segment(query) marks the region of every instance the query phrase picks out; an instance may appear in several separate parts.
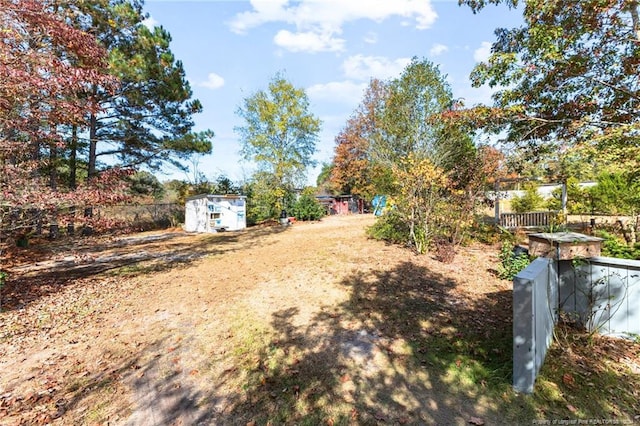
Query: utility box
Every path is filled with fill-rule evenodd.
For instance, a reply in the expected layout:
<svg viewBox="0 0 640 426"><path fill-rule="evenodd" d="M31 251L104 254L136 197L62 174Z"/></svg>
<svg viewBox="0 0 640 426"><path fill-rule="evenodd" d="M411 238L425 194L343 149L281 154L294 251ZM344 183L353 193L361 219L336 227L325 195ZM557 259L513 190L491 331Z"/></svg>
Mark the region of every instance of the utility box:
<svg viewBox="0 0 640 426"><path fill-rule="evenodd" d="M238 195L217 195L201 194L187 198L185 205L185 222L184 229L188 232L212 232L240 230L246 228L246 196Z"/></svg>
<svg viewBox="0 0 640 426"><path fill-rule="evenodd" d="M586 258L600 256L601 252L601 246L603 239L583 234L572 232L560 232L556 233L537 233L529 235L529 254L534 256L543 257L559 260L571 260L577 258Z"/></svg>

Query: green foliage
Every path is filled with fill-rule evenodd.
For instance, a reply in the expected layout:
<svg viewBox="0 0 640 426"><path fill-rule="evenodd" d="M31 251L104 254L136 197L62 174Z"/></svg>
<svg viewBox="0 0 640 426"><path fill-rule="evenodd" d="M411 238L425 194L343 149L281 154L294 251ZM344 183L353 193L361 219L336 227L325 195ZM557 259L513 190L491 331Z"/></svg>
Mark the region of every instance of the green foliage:
<svg viewBox="0 0 640 426"><path fill-rule="evenodd" d="M277 218L283 209L287 210L294 203L294 189L290 186L283 186L276 180L275 176L267 172L259 171L254 174L250 181L244 184L242 189L247 198L247 217L248 223L254 224L265 220Z"/></svg>
<svg viewBox="0 0 640 426"><path fill-rule="evenodd" d="M593 211L606 214L623 214L636 215L640 210L640 181L635 173L611 172L606 172L599 175L597 181L597 185L590 188L588 192L591 198L592 206Z"/></svg>
<svg viewBox="0 0 640 426"><path fill-rule="evenodd" d="M567 232L568 230L565 217L561 212L551 217L548 225L544 226L543 232L548 233L563 232Z"/></svg>
<svg viewBox="0 0 640 426"><path fill-rule="evenodd" d="M304 192L296 201L293 205L291 211L292 215L296 217L297 220L307 221L318 220L322 218L326 213L324 208L318 201L312 193Z"/></svg>
<svg viewBox="0 0 640 426"><path fill-rule="evenodd" d="M471 76L474 86L488 85L502 87L494 97L498 111L496 118L503 118L500 129L507 131L509 140L534 153L543 145L553 146L559 153L567 146L583 145L593 148L599 159L605 158L610 148L619 149L614 154L620 158L637 162L637 155L628 155L630 151L636 152L640 122L637 103L640 87L637 83L640 24L637 2L590 0L529 0L523 3L523 24L515 28L499 28L495 33L497 38L492 46L490 59L477 65ZM477 12L489 3L518 4L516 0L459 0Z"/></svg>
<svg viewBox="0 0 640 426"><path fill-rule="evenodd" d="M525 187L525 192L522 196L511 199L510 202L512 210L518 213L531 212L539 210L544 204L544 198L539 194L537 189L537 185L533 183L528 183Z"/></svg>
<svg viewBox="0 0 640 426"><path fill-rule="evenodd" d="M588 191L579 186L579 182L577 178L572 177L567 179L567 214L578 214L591 212ZM552 198L547 200L546 204L547 210L560 211L562 207L562 188L553 189Z"/></svg>
<svg viewBox="0 0 640 426"><path fill-rule="evenodd" d="M245 122L244 126L235 127L241 138L243 158L257 163L261 171L272 175L279 188L296 183L302 176L308 166L316 164L311 156L315 153L321 121L309 112L310 104L304 89L295 87L281 75L276 75L269 84L267 91L262 90L245 99L242 106L236 112Z"/></svg>
<svg viewBox="0 0 640 426"><path fill-rule="evenodd" d="M118 91L111 91L95 86L90 94L100 103L101 111L91 117L89 132L88 172L90 177L95 175L98 160L107 156L118 159L119 164L124 167L136 167L143 164L150 170L157 170L167 163L184 170L182 162L193 153L211 153L213 131L193 132L193 116L202 111L202 104L192 97L192 92L181 61L176 58L170 48L171 36L167 30L161 27L149 28L141 23L145 18L142 1L112 0L107 2L78 2L78 6L83 13L76 24L96 35L108 52L108 71L119 82Z"/></svg>
<svg viewBox="0 0 640 426"><path fill-rule="evenodd" d="M448 145L455 145L467 136L458 134L455 138L446 137L443 126L427 121L430 116L449 109L453 102L452 92L444 76L437 66L425 59L421 60L414 57L404 70L400 77L388 83L385 94L377 108L376 126L372 135L371 150L374 161L389 166L398 165L410 154L419 159L428 158L439 167L450 154Z"/></svg>
<svg viewBox="0 0 640 426"><path fill-rule="evenodd" d="M512 280L516 275L530 264L530 257L525 253L514 253L514 246L510 241L505 241L502 245L499 255L500 263L497 268L499 278L507 280Z"/></svg>
<svg viewBox="0 0 640 426"><path fill-rule="evenodd" d="M262 90L245 99L242 106L237 110L237 114L244 120L245 124L235 128L241 138L243 158L256 162L260 170L252 178L253 212L257 220L277 217L282 209L287 208L292 202L293 190L302 179L307 167L316 164L312 157L315 152L321 121L309 111L310 104L304 89L297 88L278 73L271 81L267 91Z"/></svg>
<svg viewBox="0 0 640 426"><path fill-rule="evenodd" d="M331 163L324 163L323 161L322 165L321 170L316 180L316 185L319 187L323 187L327 188L331 186L330 179L334 165Z"/></svg>
<svg viewBox="0 0 640 426"><path fill-rule="evenodd" d="M476 217L473 222L470 231L470 238L481 243L491 245L499 242L500 234L498 229L494 223L488 223L485 221L483 221L481 217Z"/></svg>
<svg viewBox="0 0 640 426"><path fill-rule="evenodd" d="M157 200L161 199L165 193L165 188L154 175L146 171L139 171L128 177L127 178L129 185L130 191L133 195L151 197Z"/></svg>
<svg viewBox="0 0 640 426"><path fill-rule="evenodd" d="M599 230L594 234L597 236L604 239L602 246L602 255L605 256L617 258L640 260L640 243L637 243L632 246L630 246L624 242L621 238L616 237L615 235L603 230Z"/></svg>
<svg viewBox="0 0 640 426"><path fill-rule="evenodd" d="M410 230L409 225L403 216L401 216L394 208L380 217L379 217L373 225L367 229L367 235L371 238L397 244L409 245L411 242Z"/></svg>

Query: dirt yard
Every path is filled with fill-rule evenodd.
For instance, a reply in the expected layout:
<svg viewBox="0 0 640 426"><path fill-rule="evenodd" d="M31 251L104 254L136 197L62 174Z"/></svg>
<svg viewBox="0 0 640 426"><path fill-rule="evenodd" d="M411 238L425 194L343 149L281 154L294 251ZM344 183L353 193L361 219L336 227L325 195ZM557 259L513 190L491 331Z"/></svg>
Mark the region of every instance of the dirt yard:
<svg viewBox="0 0 640 426"><path fill-rule="evenodd" d="M71 247L66 243L16 253L12 259L10 279L3 291L0 318L0 424L206 425L211 424L495 424L506 415L516 418L524 408L511 409L520 400L495 393L509 388L511 323L510 283L496 279L491 269L497 264L496 249L481 245L463 248L453 264L445 265L427 256L416 256L406 249L367 239L363 230L375 220L371 215L330 217L316 223L254 228L242 232L192 236L177 230L118 237L79 240Z"/></svg>

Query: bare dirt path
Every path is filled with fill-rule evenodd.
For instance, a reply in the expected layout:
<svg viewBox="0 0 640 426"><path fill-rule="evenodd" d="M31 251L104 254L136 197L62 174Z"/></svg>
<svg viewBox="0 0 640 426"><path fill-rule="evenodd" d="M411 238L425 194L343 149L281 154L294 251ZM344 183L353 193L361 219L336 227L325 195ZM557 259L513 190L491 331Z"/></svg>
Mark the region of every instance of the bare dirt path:
<svg viewBox="0 0 640 426"><path fill-rule="evenodd" d="M331 216L318 223L299 223L289 227L255 228L239 233L191 235L176 231L141 235L56 249L35 262L14 265L3 299L4 312L0 314L0 424L116 424L139 425L202 424L466 424L470 418L483 418L489 423L500 416L500 408L478 386L466 379L478 366L460 358L446 361L430 358L428 345L455 344L456 322L461 318L483 330L510 315L508 284L496 279L488 269L496 260L492 251L480 246L465 248L454 264L444 265L426 256L415 256L408 250L367 239L363 230L375 220L372 216Z"/></svg>

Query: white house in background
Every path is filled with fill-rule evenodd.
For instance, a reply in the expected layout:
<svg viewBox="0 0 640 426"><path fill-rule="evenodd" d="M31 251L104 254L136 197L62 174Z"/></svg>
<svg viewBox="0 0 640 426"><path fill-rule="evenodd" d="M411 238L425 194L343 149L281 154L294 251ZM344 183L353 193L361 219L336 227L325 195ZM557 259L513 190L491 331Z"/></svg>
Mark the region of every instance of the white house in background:
<svg viewBox="0 0 640 426"><path fill-rule="evenodd" d="M185 222L184 229L188 232L211 232L239 230L246 228L246 196L238 195L218 195L200 194L186 199L185 208Z"/></svg>

